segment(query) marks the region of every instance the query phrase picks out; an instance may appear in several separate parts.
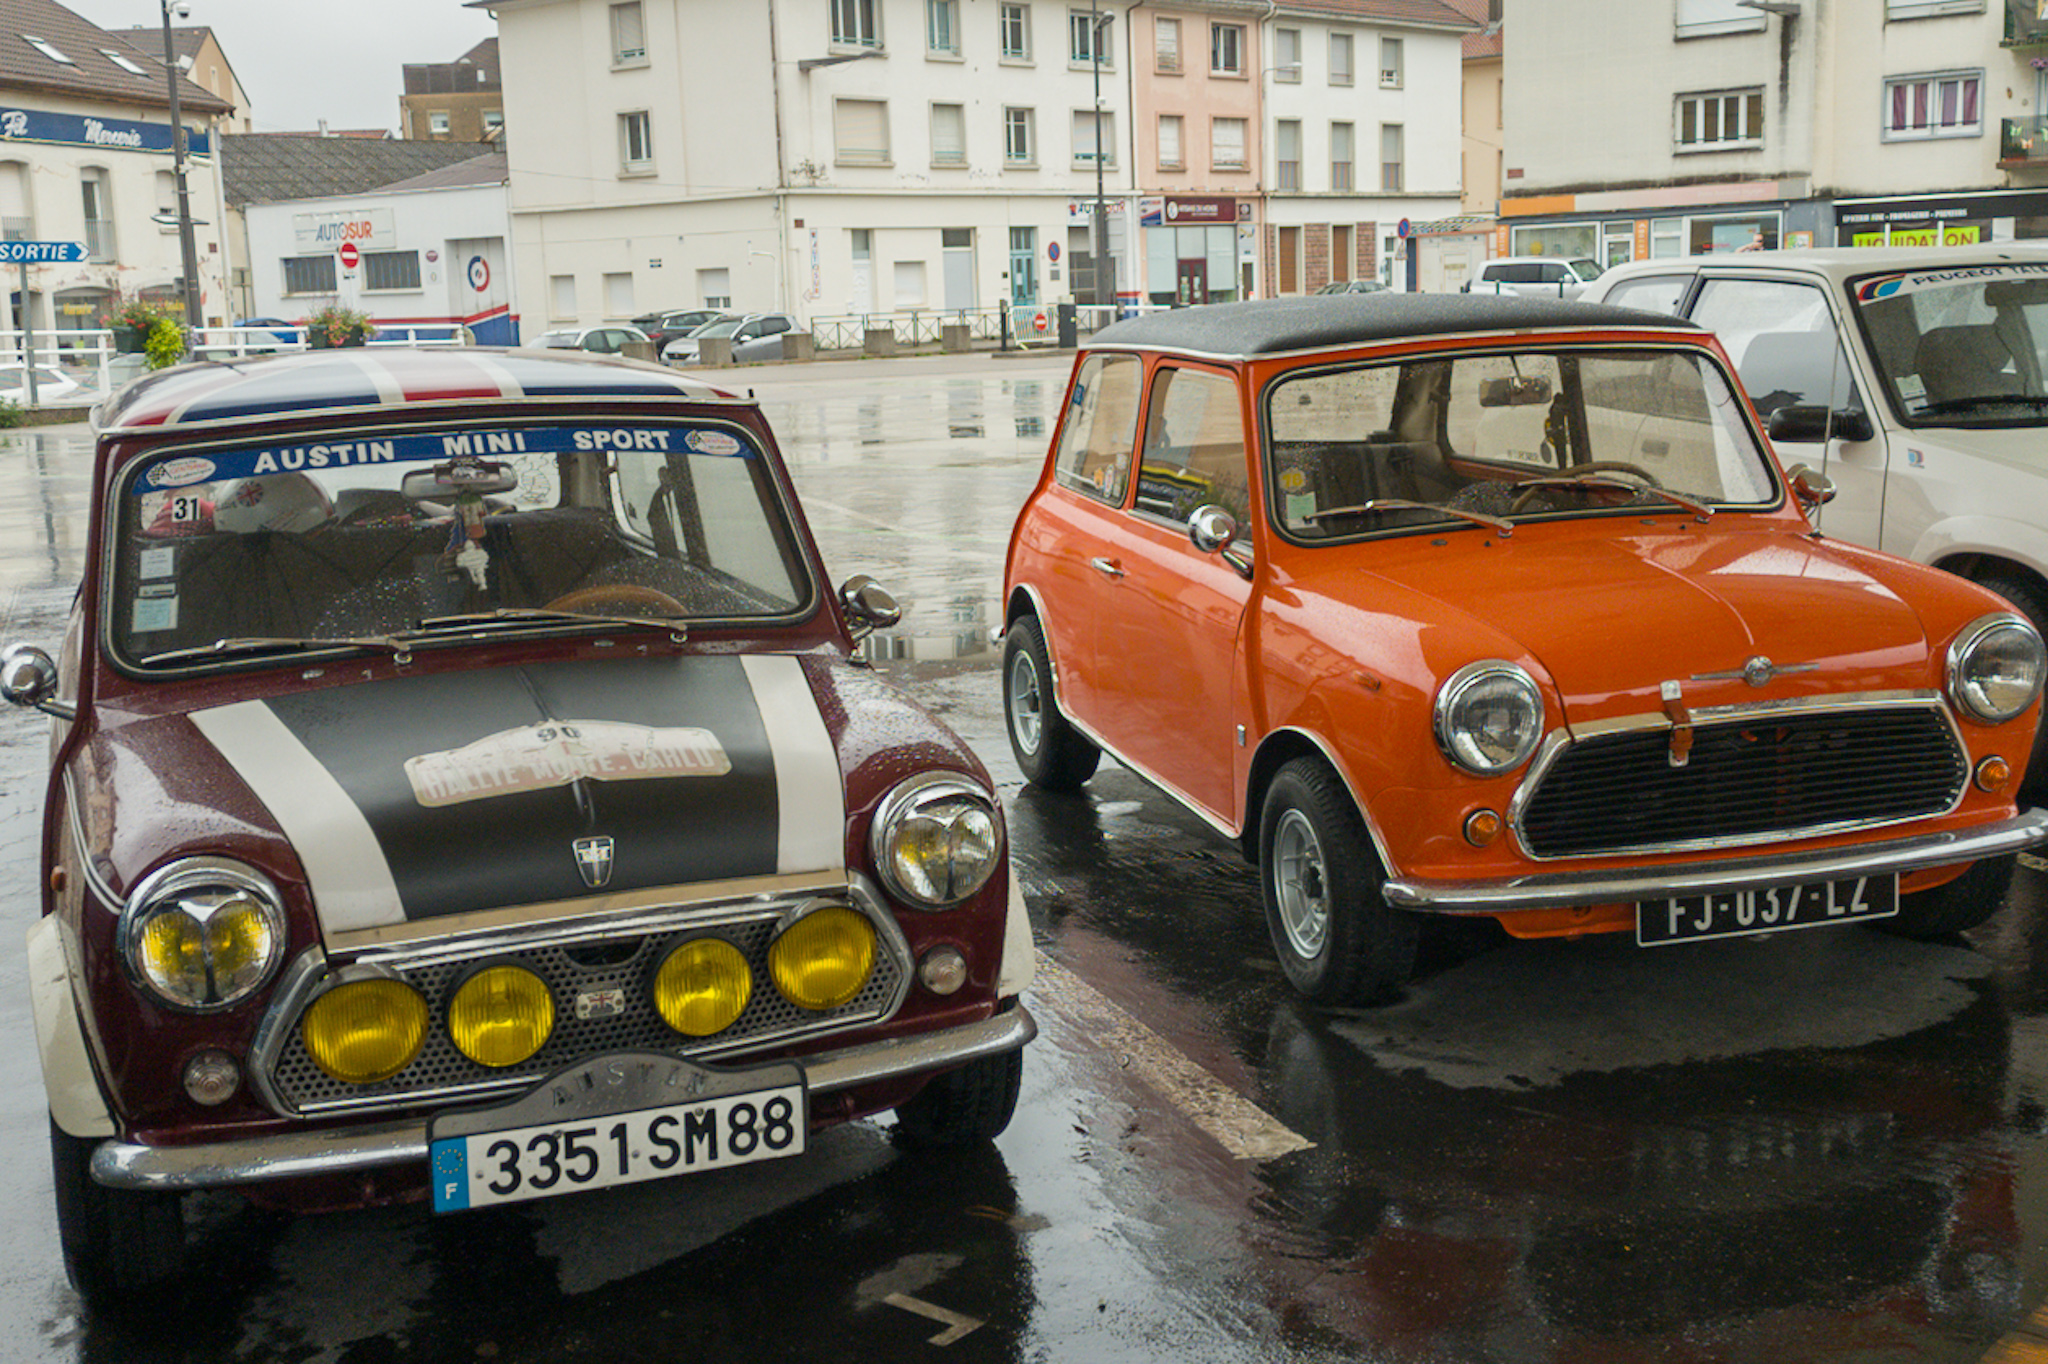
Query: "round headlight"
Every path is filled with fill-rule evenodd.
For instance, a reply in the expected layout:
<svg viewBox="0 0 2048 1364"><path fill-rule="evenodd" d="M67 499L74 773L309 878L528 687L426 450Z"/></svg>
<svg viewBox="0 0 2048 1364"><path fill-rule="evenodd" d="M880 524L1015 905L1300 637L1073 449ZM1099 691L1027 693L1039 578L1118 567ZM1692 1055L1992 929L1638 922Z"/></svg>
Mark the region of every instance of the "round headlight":
<svg viewBox="0 0 2048 1364"><path fill-rule="evenodd" d="M386 1079L404 1069L419 1052L427 1033L429 1009L424 999L409 985L386 977L347 981L325 992L304 1012L300 1032L309 1056L324 1072L346 1083L365 1084Z"/></svg>
<svg viewBox="0 0 2048 1364"><path fill-rule="evenodd" d="M549 1038L555 1021L555 1004L547 985L534 973L518 966L500 965L478 972L462 984L448 1004L449 1036L459 1051L480 1065L498 1068L516 1065L532 1057Z"/></svg>
<svg viewBox="0 0 2048 1364"><path fill-rule="evenodd" d="M671 952L657 972L653 988L656 1009L672 1029L687 1036L709 1036L724 1030L740 1017L751 998L752 976L743 954L729 942L715 938L703 938L684 943Z"/></svg>
<svg viewBox="0 0 2048 1364"><path fill-rule="evenodd" d="M230 1007L251 995L269 981L282 959L287 931L280 896L266 877L243 864L220 858L192 858L163 867L140 883L124 908L119 940L132 978L164 1004L185 1011L208 1012Z"/></svg>
<svg viewBox="0 0 2048 1364"><path fill-rule="evenodd" d="M1440 688L1434 706L1434 730L1440 749L1455 766L1481 776L1496 776L1522 765L1534 752L1543 734L1544 711L1541 693L1533 679L1520 667L1504 661L1488 660L1460 667Z"/></svg>
<svg viewBox="0 0 2048 1364"><path fill-rule="evenodd" d="M769 967L778 990L792 1003L809 1011L824 1011L842 1006L856 997L871 975L876 955L876 935L873 925L860 913L844 907L827 907L803 916L779 935L769 950Z"/></svg>
<svg viewBox="0 0 2048 1364"><path fill-rule="evenodd" d="M919 908L942 909L960 904L982 889L1001 863L1003 850L992 797L965 779L943 774L926 774L901 783L879 804L871 837L871 851L877 872L897 897Z"/></svg>
<svg viewBox="0 0 2048 1364"><path fill-rule="evenodd" d="M2044 646L2040 635L2022 617L1999 612L1973 621L1950 646L1947 662L1948 691L1953 702L1971 717L1988 724L2002 723L2022 714L2041 692L2044 670Z"/></svg>

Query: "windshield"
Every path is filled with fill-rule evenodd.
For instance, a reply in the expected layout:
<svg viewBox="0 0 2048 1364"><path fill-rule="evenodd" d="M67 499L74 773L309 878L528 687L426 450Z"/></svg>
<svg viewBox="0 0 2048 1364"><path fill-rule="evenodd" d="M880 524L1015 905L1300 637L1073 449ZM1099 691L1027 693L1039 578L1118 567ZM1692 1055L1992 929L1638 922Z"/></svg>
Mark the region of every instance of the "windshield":
<svg viewBox="0 0 2048 1364"><path fill-rule="evenodd" d="M543 334L536 344L541 348L579 348L584 333L576 331L556 331Z"/></svg>
<svg viewBox="0 0 2048 1364"><path fill-rule="evenodd" d="M698 622L790 617L810 600L810 577L765 460L746 432L722 423L510 425L397 433L353 433L301 443L166 453L138 464L125 477L114 540L107 631L117 657L136 665L190 666L165 655L213 648L225 659L255 644L276 650L431 632L437 618L500 612L507 628L575 622L576 617Z"/></svg>
<svg viewBox="0 0 2048 1364"><path fill-rule="evenodd" d="M706 325L692 334L696 337L713 338L732 336L742 326L744 320L735 318L716 321Z"/></svg>
<svg viewBox="0 0 2048 1364"><path fill-rule="evenodd" d="M1278 380L1267 390L1269 494L1280 530L1292 540L1315 542L1456 522L1655 511L1702 514L1717 506L1761 507L1776 502L1775 482L1731 385L1708 357L1694 350L1536 350L1411 358L1405 362L1313 371Z"/></svg>
<svg viewBox="0 0 2048 1364"><path fill-rule="evenodd" d="M1604 271L1603 267L1591 257L1572 258L1570 263L1573 270L1580 280L1590 282L1597 279Z"/></svg>
<svg viewBox="0 0 2048 1364"><path fill-rule="evenodd" d="M2048 399L2043 377L2048 348L2048 266L2015 263L1890 274L1850 281L1849 293L1870 345L1880 380L1901 420L1914 425L1968 426L2042 424Z"/></svg>

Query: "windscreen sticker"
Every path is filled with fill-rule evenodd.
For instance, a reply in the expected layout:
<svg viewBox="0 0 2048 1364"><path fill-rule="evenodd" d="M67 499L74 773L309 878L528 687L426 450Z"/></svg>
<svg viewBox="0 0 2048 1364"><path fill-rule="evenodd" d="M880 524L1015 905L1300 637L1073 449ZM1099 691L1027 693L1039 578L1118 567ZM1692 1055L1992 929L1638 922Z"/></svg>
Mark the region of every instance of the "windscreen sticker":
<svg viewBox="0 0 2048 1364"><path fill-rule="evenodd" d="M131 633L140 634L168 631L176 628L178 621L178 598L173 595L166 597L141 597L133 601Z"/></svg>
<svg viewBox="0 0 2048 1364"><path fill-rule="evenodd" d="M2048 264L2007 263L2003 264L1919 272L1907 272L1859 281L1854 288L1857 302L1865 303L1924 290L1949 287L1972 280L2048 276Z"/></svg>
<svg viewBox="0 0 2048 1364"><path fill-rule="evenodd" d="M1924 381L1916 374L1900 374L1895 380L1895 385L1901 397L1910 402L1919 402L1926 397L1926 387Z"/></svg>
<svg viewBox="0 0 2048 1364"><path fill-rule="evenodd" d="M689 431L685 437L686 447L698 453L716 456L734 456L741 453L741 443L729 433L720 431Z"/></svg>
<svg viewBox="0 0 2048 1364"><path fill-rule="evenodd" d="M1299 524L1307 521L1317 510L1317 502L1313 493L1307 494L1288 494L1285 498L1284 515L1289 524Z"/></svg>
<svg viewBox="0 0 2048 1364"><path fill-rule="evenodd" d="M144 580L167 578L175 576L175 549L171 547L161 547L142 551L139 561L139 574Z"/></svg>
<svg viewBox="0 0 2048 1364"><path fill-rule="evenodd" d="M422 806L435 807L555 787L584 779L615 781L655 778L724 776L733 766L715 733L699 727L659 728L621 722L583 720L526 725L487 736L461 748L412 758L403 765L414 795Z"/></svg>

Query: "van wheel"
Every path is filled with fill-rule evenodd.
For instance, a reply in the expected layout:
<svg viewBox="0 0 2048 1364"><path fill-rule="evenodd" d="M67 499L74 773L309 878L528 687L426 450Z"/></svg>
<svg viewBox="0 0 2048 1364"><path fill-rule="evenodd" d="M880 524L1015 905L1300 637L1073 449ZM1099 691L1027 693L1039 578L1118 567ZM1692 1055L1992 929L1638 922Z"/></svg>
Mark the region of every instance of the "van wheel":
<svg viewBox="0 0 2048 1364"><path fill-rule="evenodd" d="M896 1140L907 1146L924 1149L951 1148L983 1144L993 1140L1009 1125L1019 1099L1023 1069L1022 1049L974 1061L931 1079L917 1095L897 1108Z"/></svg>
<svg viewBox="0 0 2048 1364"><path fill-rule="evenodd" d="M94 1181L88 1165L99 1140L73 1137L50 1119L51 1161L59 1237L68 1278L90 1309L99 1312L139 1306L163 1292L177 1279L187 1260L182 1195L109 1188Z"/></svg>
<svg viewBox="0 0 2048 1364"><path fill-rule="evenodd" d="M1042 630L1036 616L1023 615L1006 632L1003 671L1006 726L1014 756L1027 782L1049 791L1068 792L1077 791L1096 771L1100 758L1100 748L1076 731L1060 712L1052 687L1052 672Z"/></svg>
<svg viewBox="0 0 2048 1364"><path fill-rule="evenodd" d="M1982 586L2004 598L2041 633L2048 639L2048 594L2028 579L1992 573L1976 580ZM2037 729L2021 787L2022 792L2036 796L2048 794L2048 722L2044 722Z"/></svg>
<svg viewBox="0 0 2048 1364"><path fill-rule="evenodd" d="M1981 860L1960 876L1934 889L1900 896L1899 913L1892 917L1874 921L1872 926L1895 935L1915 939L1942 939L1981 925L2003 904L2011 885L2017 861L2015 854Z"/></svg>
<svg viewBox="0 0 2048 1364"><path fill-rule="evenodd" d="M1414 915L1388 907L1382 895L1384 876L1363 822L1338 776L1320 759L1305 756L1284 764L1268 789L1260 819L1260 877L1269 931L1284 974L1299 992L1317 1003L1364 1005L1382 1001L1413 976L1417 957L1420 924Z"/></svg>

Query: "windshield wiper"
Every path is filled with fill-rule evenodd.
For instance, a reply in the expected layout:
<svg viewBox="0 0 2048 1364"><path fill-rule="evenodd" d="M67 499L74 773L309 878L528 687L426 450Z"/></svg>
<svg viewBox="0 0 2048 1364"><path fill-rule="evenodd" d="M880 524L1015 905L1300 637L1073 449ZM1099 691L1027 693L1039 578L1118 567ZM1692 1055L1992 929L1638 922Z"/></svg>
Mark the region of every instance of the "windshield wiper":
<svg viewBox="0 0 2048 1364"><path fill-rule="evenodd" d="M1640 483L1605 474L1585 474L1570 476L1559 475L1533 478L1520 481L1515 485L1517 490L1562 487L1604 487L1660 497L1694 512L1702 523L1710 519L1716 509L1711 505L1652 484Z"/></svg>
<svg viewBox="0 0 2048 1364"><path fill-rule="evenodd" d="M1918 417L1943 413L1967 411L1980 408L2012 405L2027 407L2037 411L2048 407L2048 396L2016 394L1997 395L1985 394L1948 399L1929 403L1915 410L1911 415Z"/></svg>
<svg viewBox="0 0 2048 1364"><path fill-rule="evenodd" d="M284 637L242 637L217 639L210 644L179 649L144 657L141 661L144 666L201 658L222 658L259 656L263 654L351 648L387 649L402 661L410 654L408 646L396 638L379 636L329 639L311 639Z"/></svg>
<svg viewBox="0 0 2048 1364"><path fill-rule="evenodd" d="M681 637L688 636L684 622L670 618L612 615L540 608L509 608L454 614L426 618L419 621L410 634L470 628L521 627L533 625L565 625L604 624L656 629Z"/></svg>
<svg viewBox="0 0 2048 1364"><path fill-rule="evenodd" d="M1419 510L1459 518L1494 529L1505 538L1513 534L1513 524L1505 519L1470 510L1399 498L1378 498L1356 505L1325 509L1309 513L1301 519L1311 522L1342 516L1400 510Z"/></svg>

